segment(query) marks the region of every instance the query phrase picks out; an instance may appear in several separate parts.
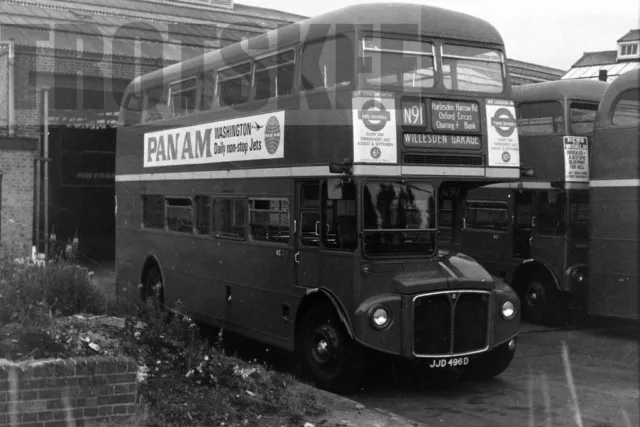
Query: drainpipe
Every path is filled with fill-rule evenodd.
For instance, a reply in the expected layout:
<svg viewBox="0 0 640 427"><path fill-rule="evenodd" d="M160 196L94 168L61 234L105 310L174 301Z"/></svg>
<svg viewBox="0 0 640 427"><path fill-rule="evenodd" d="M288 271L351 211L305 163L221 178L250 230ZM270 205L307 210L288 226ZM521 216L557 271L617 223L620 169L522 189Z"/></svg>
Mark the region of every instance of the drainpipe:
<svg viewBox="0 0 640 427"><path fill-rule="evenodd" d="M43 151L42 160L44 163L44 181L43 185L44 199L43 209L44 221L44 252L46 257L48 257L49 251L49 134L49 125L48 127L49 116L48 112L49 108L49 88L44 88L42 92L43 141Z"/></svg>
<svg viewBox="0 0 640 427"><path fill-rule="evenodd" d="M8 41L0 41L0 45L4 45L7 49L8 58L7 77L7 97L8 119L8 131L10 137L14 137L15 127L15 122L14 89L15 85L14 78L14 43L12 38Z"/></svg>

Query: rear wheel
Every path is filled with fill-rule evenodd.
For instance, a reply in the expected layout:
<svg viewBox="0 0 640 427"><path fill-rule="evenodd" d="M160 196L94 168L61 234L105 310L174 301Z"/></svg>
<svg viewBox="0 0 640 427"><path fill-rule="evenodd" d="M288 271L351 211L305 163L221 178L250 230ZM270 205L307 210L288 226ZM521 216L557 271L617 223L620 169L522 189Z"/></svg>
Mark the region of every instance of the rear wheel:
<svg viewBox="0 0 640 427"><path fill-rule="evenodd" d="M523 316L524 320L537 324L555 325L561 322L561 315L560 311L562 308L560 292L556 288L554 284L551 280L540 274L534 274L520 287L520 297L522 302Z"/></svg>
<svg viewBox="0 0 640 427"><path fill-rule="evenodd" d="M331 391L344 392L350 391L356 388L364 373L361 352L356 343L348 336L333 309L325 305L319 305L311 308L302 319L298 339L298 354L302 363L303 375L311 377L318 387Z"/></svg>
<svg viewBox="0 0 640 427"><path fill-rule="evenodd" d="M143 301L151 300L155 303L164 304L164 292L162 276L158 267L154 266L147 271L144 279L142 293L142 297Z"/></svg>
<svg viewBox="0 0 640 427"><path fill-rule="evenodd" d="M508 342L503 344L491 351L482 355L477 358L472 360L470 364L460 369L460 372L463 378L477 380L489 380L503 373L509 366L512 361L515 354L515 341L511 349Z"/></svg>

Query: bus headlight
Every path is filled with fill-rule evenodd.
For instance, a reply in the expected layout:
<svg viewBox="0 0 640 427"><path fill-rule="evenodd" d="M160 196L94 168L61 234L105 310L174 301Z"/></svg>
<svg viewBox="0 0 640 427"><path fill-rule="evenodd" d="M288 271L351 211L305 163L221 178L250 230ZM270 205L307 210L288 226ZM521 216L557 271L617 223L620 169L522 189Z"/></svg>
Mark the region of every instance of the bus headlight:
<svg viewBox="0 0 640 427"><path fill-rule="evenodd" d="M390 320L390 316L387 309L383 307L377 307L373 312L371 316L371 321L373 326L377 329L382 329L388 325Z"/></svg>
<svg viewBox="0 0 640 427"><path fill-rule="evenodd" d="M507 301L502 305L501 310L501 315L503 319L508 320L512 319L515 315L515 307L512 301Z"/></svg>

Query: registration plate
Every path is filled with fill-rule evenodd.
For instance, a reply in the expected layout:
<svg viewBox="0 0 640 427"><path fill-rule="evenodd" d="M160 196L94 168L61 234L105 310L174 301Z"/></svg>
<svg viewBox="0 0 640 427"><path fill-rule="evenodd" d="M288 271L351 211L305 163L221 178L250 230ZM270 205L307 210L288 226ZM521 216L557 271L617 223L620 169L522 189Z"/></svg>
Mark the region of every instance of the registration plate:
<svg viewBox="0 0 640 427"><path fill-rule="evenodd" d="M450 368L468 365L469 361L469 357L459 357L457 358L448 358L434 359L429 366L431 368Z"/></svg>

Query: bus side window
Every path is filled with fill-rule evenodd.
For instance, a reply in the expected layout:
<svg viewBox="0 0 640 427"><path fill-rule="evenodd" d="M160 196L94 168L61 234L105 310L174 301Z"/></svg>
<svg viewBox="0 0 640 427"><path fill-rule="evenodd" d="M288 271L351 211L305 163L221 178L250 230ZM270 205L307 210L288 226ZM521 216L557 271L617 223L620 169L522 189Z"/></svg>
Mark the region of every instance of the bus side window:
<svg viewBox="0 0 640 427"><path fill-rule="evenodd" d="M322 219L324 226L322 233L323 245L329 249L335 249L352 250L356 249L358 241L358 235L356 209L356 198L355 185L351 183L334 180L329 180L324 183L322 187L323 206ZM339 185L341 189L337 194L341 193L341 198L328 198L332 191L327 190L330 185Z"/></svg>
<svg viewBox="0 0 640 427"><path fill-rule="evenodd" d="M199 234L208 235L211 230L211 198L207 196L195 196L195 202L196 232Z"/></svg>
<svg viewBox="0 0 640 427"><path fill-rule="evenodd" d="M248 62L218 72L218 106L222 107L227 106L231 106L245 103L248 101L251 89L251 64Z"/></svg>
<svg viewBox="0 0 640 427"><path fill-rule="evenodd" d="M203 75L202 88L202 96L200 110L203 111L210 110L213 106L215 91L215 72L207 72Z"/></svg>
<svg viewBox="0 0 640 427"><path fill-rule="evenodd" d="M167 220L167 226L168 230L189 233L193 233L193 215L192 200L188 198L167 198L166 201L167 206L166 210Z"/></svg>
<svg viewBox="0 0 640 427"><path fill-rule="evenodd" d="M518 132L522 135L546 135L560 132L564 132L564 116L562 104L555 101L549 102L523 103L518 105L517 109L518 125Z"/></svg>
<svg viewBox="0 0 640 427"><path fill-rule="evenodd" d="M289 200L285 199L250 199L249 206L250 235L253 240L283 243L288 243L290 235L290 215Z"/></svg>
<svg viewBox="0 0 640 427"><path fill-rule="evenodd" d="M178 82L172 83L169 88L169 105L172 116L179 116L189 114L195 111L196 103L196 77L186 79Z"/></svg>
<svg viewBox="0 0 640 427"><path fill-rule="evenodd" d="M313 42L305 46L303 50L301 64L301 89L305 90L309 90L317 88L330 88L338 86L348 86L351 82L353 78L353 48L351 40L346 37L342 36L334 39Z"/></svg>
<svg viewBox="0 0 640 427"><path fill-rule="evenodd" d="M143 210L143 222L142 220L143 227L147 228L164 229L165 209L164 197L160 195L142 195Z"/></svg>
<svg viewBox="0 0 640 427"><path fill-rule="evenodd" d="M617 101L613 110L612 117L612 122L615 126L624 127L636 127L640 126L640 89L637 88L624 91Z"/></svg>
<svg viewBox="0 0 640 427"><path fill-rule="evenodd" d="M215 237L220 238L244 239L246 235L246 200L237 198L214 198L212 206L212 232Z"/></svg>
<svg viewBox="0 0 640 427"><path fill-rule="evenodd" d="M147 93L147 105L145 113L146 117L146 121L155 121L165 119L171 117L171 112L168 103L168 97L169 91L167 86L158 86L150 89Z"/></svg>
<svg viewBox="0 0 640 427"><path fill-rule="evenodd" d="M483 201L467 201L465 212L468 229L472 229L498 231L506 231L509 225L508 216L507 204L503 202Z"/></svg>
<svg viewBox="0 0 640 427"><path fill-rule="evenodd" d="M258 100L267 99L290 94L293 90L295 65L294 58L294 51L291 50L260 59L256 62L254 71L255 99Z"/></svg>
<svg viewBox="0 0 640 427"><path fill-rule="evenodd" d="M139 124L141 120L142 102L142 98L138 96L134 95L130 95L124 105L120 121L123 126L129 126Z"/></svg>

